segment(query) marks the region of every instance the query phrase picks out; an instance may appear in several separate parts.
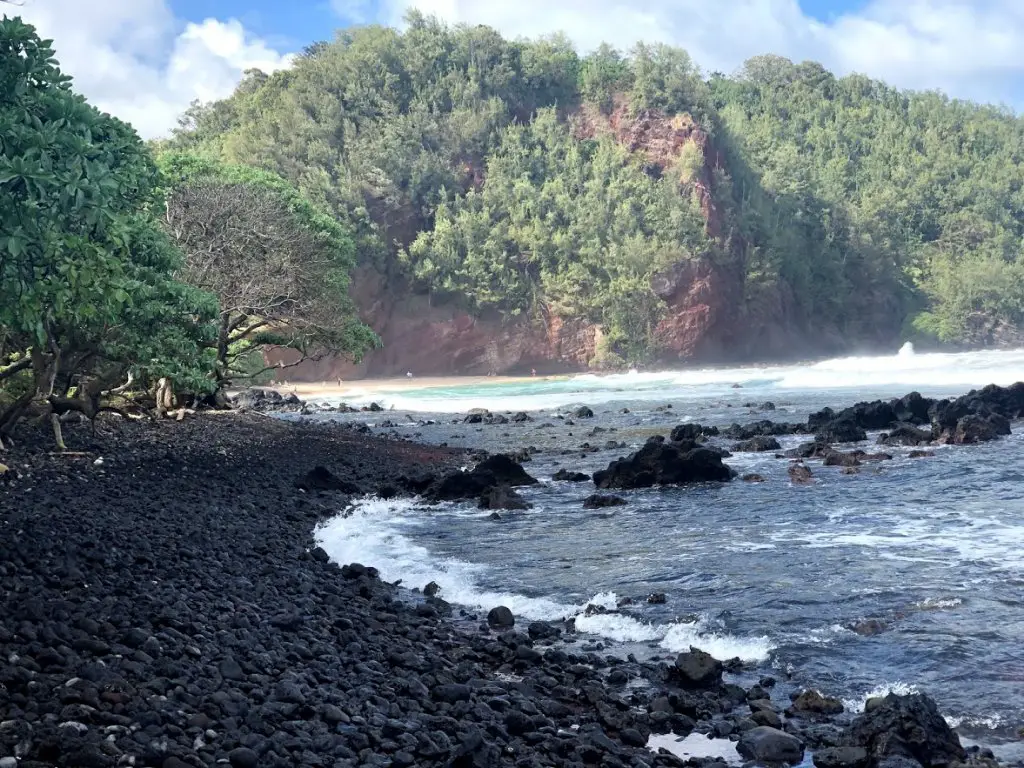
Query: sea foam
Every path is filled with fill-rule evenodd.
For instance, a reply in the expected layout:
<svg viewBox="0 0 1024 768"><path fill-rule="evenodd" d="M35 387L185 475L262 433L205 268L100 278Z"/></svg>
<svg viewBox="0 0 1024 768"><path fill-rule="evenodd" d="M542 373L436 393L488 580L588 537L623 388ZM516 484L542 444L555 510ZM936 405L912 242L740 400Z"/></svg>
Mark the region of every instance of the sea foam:
<svg viewBox="0 0 1024 768"><path fill-rule="evenodd" d="M372 496L355 501L349 510L318 526L313 534L316 541L337 564L360 562L378 567L382 579L391 582L401 580L404 586L421 588L433 581L441 586L440 596L448 602L483 611L504 604L519 618L531 621L553 621L573 619L578 631L622 643L650 642L675 653L696 646L720 659L740 658L750 662L766 660L775 645L766 637L745 638L733 636L713 626L704 618L692 623L654 624L616 611L618 596L612 592L601 592L582 603L566 603L544 596L530 595L480 586L486 576L486 566L452 558L439 558L404 534L402 525L422 513L413 499L383 500ZM587 612L588 605L603 608L606 612Z"/></svg>

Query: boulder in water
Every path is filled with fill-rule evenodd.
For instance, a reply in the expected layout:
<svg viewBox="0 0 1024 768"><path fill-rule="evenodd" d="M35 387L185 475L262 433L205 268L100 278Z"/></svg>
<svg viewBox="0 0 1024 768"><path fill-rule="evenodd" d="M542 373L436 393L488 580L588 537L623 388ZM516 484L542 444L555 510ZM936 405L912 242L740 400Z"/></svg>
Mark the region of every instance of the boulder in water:
<svg viewBox="0 0 1024 768"><path fill-rule="evenodd" d="M781 450L781 446L774 436L758 436L739 443L732 446L732 451L739 452L761 452Z"/></svg>
<svg viewBox="0 0 1024 768"><path fill-rule="evenodd" d="M859 466L861 462L856 454L852 452L848 453L833 450L824 455L823 466L855 467Z"/></svg>
<svg viewBox="0 0 1024 768"><path fill-rule="evenodd" d="M499 509L510 510L524 510L529 509L533 506L527 502L512 488L506 485L499 485L485 491L480 497L478 505L480 509L486 509L495 510Z"/></svg>
<svg viewBox="0 0 1024 768"><path fill-rule="evenodd" d="M553 475L553 479L557 481L572 482L585 482L591 480L591 476L584 473L572 471L565 469L560 469Z"/></svg>
<svg viewBox="0 0 1024 768"><path fill-rule="evenodd" d="M596 509L627 505L627 501L621 497L607 494L594 494L584 499L583 506L586 509Z"/></svg>
<svg viewBox="0 0 1024 768"><path fill-rule="evenodd" d="M929 412L936 400L929 398L925 398L919 393L915 391L910 393L899 399L892 401L893 407L897 422L919 426L931 424Z"/></svg>
<svg viewBox="0 0 1024 768"><path fill-rule="evenodd" d="M539 482L527 473L520 464L507 454L495 454L482 461L474 468L474 472L488 473L494 476L498 483L513 486L533 485Z"/></svg>
<svg viewBox="0 0 1024 768"><path fill-rule="evenodd" d="M488 625L495 628L512 628L515 624L515 619L513 614L510 609L504 606L499 606L490 610L487 617Z"/></svg>
<svg viewBox="0 0 1024 768"><path fill-rule="evenodd" d="M835 419L820 427L815 434L815 441L830 443L834 442L843 443L859 442L867 439L867 435L864 429L859 426L855 418L849 415L845 415Z"/></svg>
<svg viewBox="0 0 1024 768"><path fill-rule="evenodd" d="M815 441L811 442L802 443L796 448L788 450L782 453L780 457L794 459L823 458L834 450L828 443Z"/></svg>
<svg viewBox="0 0 1024 768"><path fill-rule="evenodd" d="M803 743L796 737L775 728L764 726L759 726L743 733L736 745L737 752L743 757L763 765L796 765L802 762L804 751Z"/></svg>
<svg viewBox="0 0 1024 768"><path fill-rule="evenodd" d="M943 433L939 438L940 442L945 442L960 445L992 441L1011 433L1008 419L995 413L987 416L969 415L963 417L958 420L954 429Z"/></svg>
<svg viewBox="0 0 1024 768"><path fill-rule="evenodd" d="M930 443L932 439L932 433L909 424L900 424L889 432L879 436L878 441L879 444L891 446L917 446Z"/></svg>
<svg viewBox="0 0 1024 768"><path fill-rule="evenodd" d="M835 715L844 712L844 706L839 699L824 696L816 690L806 690L796 697L793 701L790 711L796 714Z"/></svg>
<svg viewBox="0 0 1024 768"><path fill-rule="evenodd" d="M768 419L742 425L734 423L724 430L722 434L731 439L743 441L762 436L777 436L797 434L807 431L805 425L782 422L773 422Z"/></svg>
<svg viewBox="0 0 1024 768"><path fill-rule="evenodd" d="M594 481L598 488L607 489L611 488L630 489L651 487L657 485L678 485L705 482L722 482L730 480L733 475L732 470L722 462L721 455L700 447L683 451L675 444L649 441L644 447L630 457L612 462L607 469L594 473Z"/></svg>
<svg viewBox="0 0 1024 768"><path fill-rule="evenodd" d="M671 442L681 442L690 441L697 442L706 437L717 436L719 432L718 428L713 426L705 426L698 423L687 423L678 425L671 430L670 437Z"/></svg>
<svg viewBox="0 0 1024 768"><path fill-rule="evenodd" d="M673 673L683 687L693 689L704 689L718 686L722 682L723 664L704 651L691 646L690 651L681 653L677 657Z"/></svg>
<svg viewBox="0 0 1024 768"><path fill-rule="evenodd" d="M910 758L925 766L946 766L965 761L966 754L957 736L939 712L935 702L924 694L901 696L890 694L855 719L843 735L844 745L864 748L872 761L880 762L892 757Z"/></svg>
<svg viewBox="0 0 1024 768"><path fill-rule="evenodd" d="M787 471L792 483L797 484L809 484L813 482L813 476L809 467L799 461L790 465Z"/></svg>

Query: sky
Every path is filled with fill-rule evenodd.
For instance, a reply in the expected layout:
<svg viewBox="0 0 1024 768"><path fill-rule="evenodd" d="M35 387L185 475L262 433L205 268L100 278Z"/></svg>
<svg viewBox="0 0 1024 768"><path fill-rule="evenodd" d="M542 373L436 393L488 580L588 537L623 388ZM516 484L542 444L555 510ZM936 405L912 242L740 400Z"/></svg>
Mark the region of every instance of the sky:
<svg viewBox="0 0 1024 768"><path fill-rule="evenodd" d="M771 52L797 60L814 59L839 74L860 72L904 88L943 90L953 96L1024 109L1024 0L91 0L17 0L18 5L0 4L0 13L20 15L53 41L63 70L75 78L75 87L100 108L131 122L146 139L167 135L192 100L208 101L228 96L247 68L269 72L289 66L295 53L311 42L331 39L335 29L353 24L380 23L399 25L410 6L453 23L489 24L512 38L564 31L583 52L606 40L625 50L639 39L684 46L705 71L733 72L750 56Z"/></svg>

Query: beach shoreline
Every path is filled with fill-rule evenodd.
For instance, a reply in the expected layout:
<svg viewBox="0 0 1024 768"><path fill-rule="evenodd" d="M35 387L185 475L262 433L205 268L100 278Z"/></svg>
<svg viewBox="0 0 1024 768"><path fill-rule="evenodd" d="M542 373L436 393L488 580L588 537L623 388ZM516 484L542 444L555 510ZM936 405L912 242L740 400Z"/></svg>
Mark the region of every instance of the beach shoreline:
<svg viewBox="0 0 1024 768"><path fill-rule="evenodd" d="M286 421L265 415L200 413L181 422L136 423L104 418L95 436L86 424L69 425L64 434L72 453L54 456L42 430L2 457L8 468L0 478L0 548L0 758L20 767L137 765L164 768L326 766L598 766L726 768L722 760L689 761L664 749L648 748L652 735L699 738L727 746L766 736L785 755L830 749L868 716L814 713L817 698L782 700L769 677L741 688L727 676L742 669L696 651L645 661L605 654L569 627L468 611L424 595L426 585L382 583L372 563L335 563L315 545L314 530L358 496L389 496L444 475L466 459L465 451L373 436L343 424ZM929 700L917 696L889 699L882 707L923 721L946 742L951 734ZM959 753L970 765L992 766L983 752Z"/></svg>

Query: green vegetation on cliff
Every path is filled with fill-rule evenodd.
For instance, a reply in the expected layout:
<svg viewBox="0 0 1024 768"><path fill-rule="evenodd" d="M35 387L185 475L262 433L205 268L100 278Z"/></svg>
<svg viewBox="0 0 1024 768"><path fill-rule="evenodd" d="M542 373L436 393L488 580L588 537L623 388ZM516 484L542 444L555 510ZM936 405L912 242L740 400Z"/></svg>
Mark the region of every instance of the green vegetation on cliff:
<svg viewBox="0 0 1024 768"><path fill-rule="evenodd" d="M614 350L633 360L657 352L653 330L666 306L649 288L652 275L680 260L705 259L738 276L737 320L757 323L773 312L805 330L825 326L854 340L893 340L909 317L917 331L950 341L973 340L994 321L1019 322L1024 312L1024 265L1018 259L1024 225L1021 188L1024 122L998 109L949 100L939 94L902 92L860 76L837 78L818 65L765 56L750 60L736 76L703 76L683 50L641 44L625 56L607 46L581 57L562 36L511 42L486 27L450 27L413 13L404 32L375 26L340 31L334 42L311 45L293 68L268 76L251 72L230 99L192 109L172 144L225 162L255 164L291 180L356 232L360 259L420 290L473 309L497 309L509 317L545 313L585 317L602 325ZM697 125L667 150L646 136L630 136L630 124Z"/></svg>

